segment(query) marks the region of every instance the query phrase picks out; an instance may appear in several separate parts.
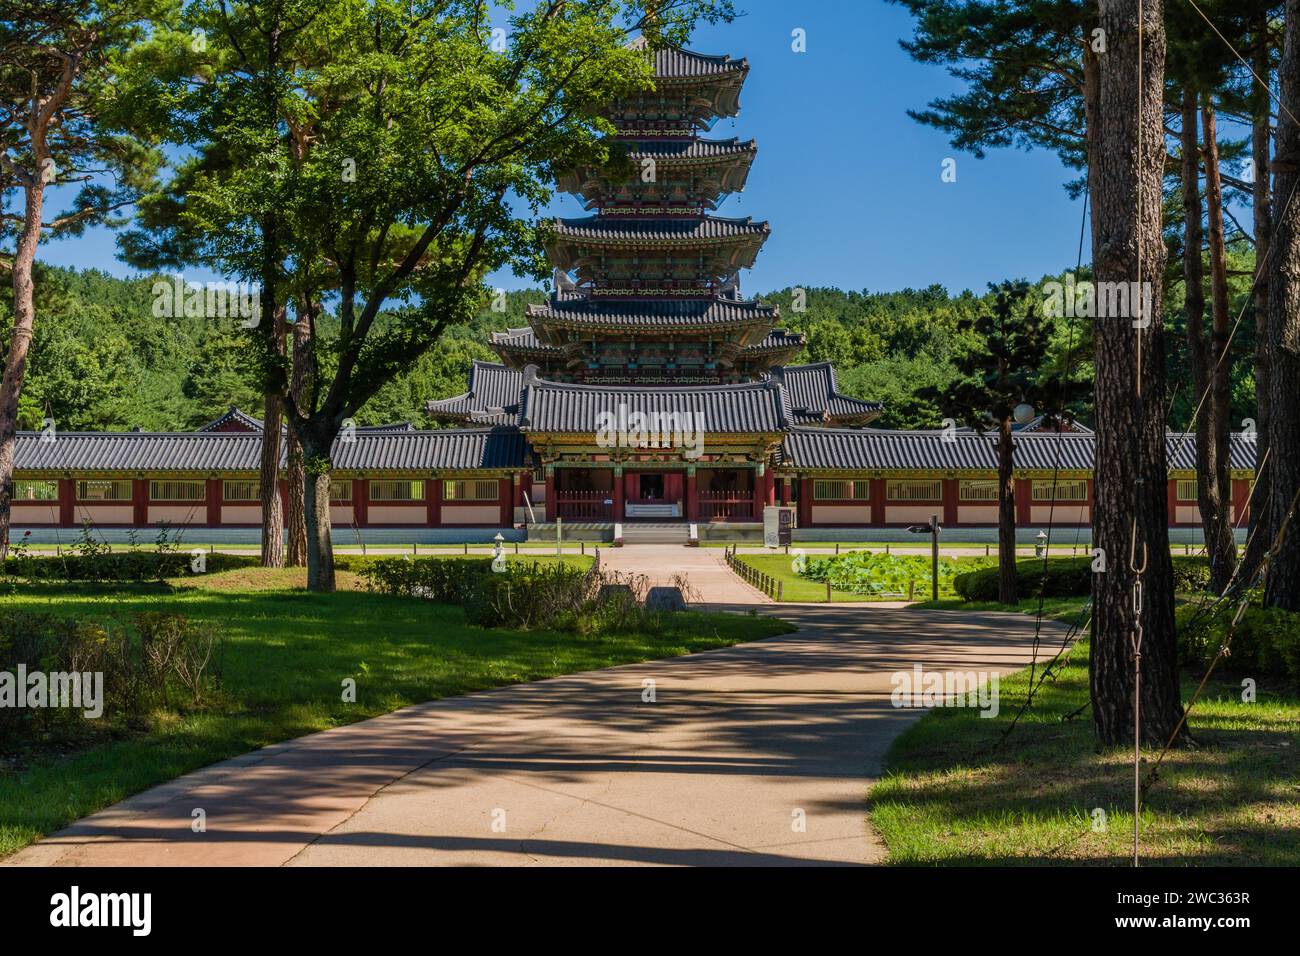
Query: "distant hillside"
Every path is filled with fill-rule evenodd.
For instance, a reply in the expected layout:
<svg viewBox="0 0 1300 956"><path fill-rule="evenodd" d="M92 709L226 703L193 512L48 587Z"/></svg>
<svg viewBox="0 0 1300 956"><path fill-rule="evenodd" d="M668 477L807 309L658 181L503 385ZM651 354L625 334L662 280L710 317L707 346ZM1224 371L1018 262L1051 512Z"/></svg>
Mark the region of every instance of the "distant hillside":
<svg viewBox="0 0 1300 956"><path fill-rule="evenodd" d="M248 374L247 346L233 320L154 317L151 277L120 280L99 271L42 267L38 276L36 337L21 409L23 427L35 427L49 415L61 429L191 429L214 418L233 405L260 415L261 400ZM801 309L792 288L757 297L780 307L783 327L806 334L809 343L798 361L832 361L839 371L841 389L852 396L883 401L886 410L879 424L886 427L939 426L939 411L916 397L917 389L950 381L955 354L983 346L956 331L959 320L979 307L980 298L969 292L952 295L938 285L924 289L882 293L850 292L832 288L805 289ZM357 417L364 424L408 419L422 424L425 401L461 393L472 360L496 358L486 344L491 331L523 325L527 303L545 301L546 292L531 290L506 294L503 311L486 310L470 325L451 329L440 343L370 401ZM1088 321L1076 322L1073 361L1077 375L1088 375ZM1241 367L1235 396L1241 415L1247 415L1254 389L1247 368ZM1171 303L1170 361L1176 372L1180 345L1178 303ZM319 326L325 363L336 327L328 317ZM1064 321L1055 334L1057 365L1065 360L1068 338ZM1171 423L1178 426L1182 413L1182 395L1176 396ZM1072 409L1084 422L1092 419L1087 404ZM0 320L9 325L8 296L0 304Z"/></svg>

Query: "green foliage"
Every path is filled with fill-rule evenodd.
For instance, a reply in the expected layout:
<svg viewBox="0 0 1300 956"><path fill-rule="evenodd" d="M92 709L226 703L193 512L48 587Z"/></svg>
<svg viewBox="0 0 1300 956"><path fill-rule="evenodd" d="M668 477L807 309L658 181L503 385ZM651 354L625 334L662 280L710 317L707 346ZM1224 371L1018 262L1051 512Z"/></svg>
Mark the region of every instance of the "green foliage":
<svg viewBox="0 0 1300 956"><path fill-rule="evenodd" d="M1225 671L1250 676L1275 675L1300 683L1300 615L1280 608L1266 608L1253 605L1248 607L1233 631L1227 654L1218 666ZM1207 667L1218 655L1237 609L1237 602L1221 602L1207 609L1191 603L1178 608L1176 614L1180 663L1200 668Z"/></svg>
<svg viewBox="0 0 1300 956"><path fill-rule="evenodd" d="M1053 558L1046 560L1035 558L1018 561L1016 565L1019 593L1024 598L1086 596L1091 594L1093 575L1091 557ZM952 587L960 597L970 602L996 601L998 597L998 568L994 566L956 575ZM1175 591L1184 593L1204 590L1209 584L1209 568L1204 559L1198 556L1176 556L1172 559Z"/></svg>
<svg viewBox="0 0 1300 956"><path fill-rule="evenodd" d="M436 601L462 605L469 601L485 575L491 573L491 558L449 558L427 557L423 558L380 558L365 563L358 569L369 591L382 594L421 597Z"/></svg>
<svg viewBox="0 0 1300 956"><path fill-rule="evenodd" d="M800 575L812 580L824 583L829 581L833 589L861 594L901 594L909 596L930 587L932 567L931 557L920 555L904 555L867 551L854 551L838 555L807 560ZM940 593L951 592L952 582L959 566L949 559L939 559Z"/></svg>
<svg viewBox="0 0 1300 956"><path fill-rule="evenodd" d="M188 550L161 551L133 549L121 551L104 551L97 553L67 553L60 555L10 557L3 563L3 574L27 581L66 581L133 582L155 581L179 577L193 577L241 568L260 567L260 558L255 555L242 555L214 552L203 556L205 570L201 573L193 571L191 564L192 558Z"/></svg>
<svg viewBox="0 0 1300 956"><path fill-rule="evenodd" d="M47 675L76 673L94 682L90 687L82 679L82 706L0 707L0 752L13 754L35 743L78 741L125 718L140 721L157 709L197 708L205 704L220 683L212 667L219 661L220 639L215 629L173 613L145 612L133 615L126 625L87 623L59 615L10 611L0 616L0 672L16 673L18 666ZM87 716L97 703L102 704L102 713ZM101 701L92 700L101 691Z"/></svg>

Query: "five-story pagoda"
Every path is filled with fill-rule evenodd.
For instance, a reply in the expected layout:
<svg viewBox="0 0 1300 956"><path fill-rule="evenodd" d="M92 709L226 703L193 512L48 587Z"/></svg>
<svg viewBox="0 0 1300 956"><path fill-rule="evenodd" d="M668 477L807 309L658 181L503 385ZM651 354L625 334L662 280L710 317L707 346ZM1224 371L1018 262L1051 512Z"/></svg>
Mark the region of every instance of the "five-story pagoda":
<svg viewBox="0 0 1300 956"><path fill-rule="evenodd" d="M555 221L546 248L556 276L550 301L528 307L528 326L494 334L491 344L504 364L475 363L467 394L428 404L430 416L449 421L516 426L524 432L543 468L547 520L621 521L626 519L755 521L778 494L773 471L782 441L792 426L863 424L878 415L880 405L839 396L829 365L781 366L801 350L804 338L778 328L778 308L741 298L738 271L752 266L770 231L767 223L715 214L726 197L743 189L757 149L753 140L704 138L717 119L736 116L748 62L672 48L652 50L637 42L653 62L654 90L614 103L607 114L616 131L610 163L562 172L558 188L576 196L591 215Z"/></svg>

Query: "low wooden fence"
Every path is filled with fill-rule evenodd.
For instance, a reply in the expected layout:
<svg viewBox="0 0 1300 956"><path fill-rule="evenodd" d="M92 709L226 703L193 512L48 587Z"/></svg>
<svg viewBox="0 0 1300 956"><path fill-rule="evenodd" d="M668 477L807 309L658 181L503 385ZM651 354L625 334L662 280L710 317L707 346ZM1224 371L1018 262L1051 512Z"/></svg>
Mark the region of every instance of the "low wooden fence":
<svg viewBox="0 0 1300 956"><path fill-rule="evenodd" d="M738 557L735 544L724 548L724 555L727 564L742 580L761 591L778 602L783 601L783 582L757 569Z"/></svg>

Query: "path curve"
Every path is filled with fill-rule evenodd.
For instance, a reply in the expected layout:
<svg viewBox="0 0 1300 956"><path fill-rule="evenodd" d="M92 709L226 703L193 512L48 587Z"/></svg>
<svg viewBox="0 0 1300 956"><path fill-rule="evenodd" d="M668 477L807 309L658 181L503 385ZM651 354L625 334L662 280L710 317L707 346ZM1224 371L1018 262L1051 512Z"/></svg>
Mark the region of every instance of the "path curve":
<svg viewBox="0 0 1300 956"><path fill-rule="evenodd" d="M269 747L192 773L103 810L9 858L8 865L123 865L860 864L882 861L885 852L865 820L864 798L894 737L922 713L890 706L891 675L914 667L1004 672L1027 664L1035 621L1025 615L908 610L870 605L767 605L757 609L795 622L798 632L721 650L563 677L432 702ZM669 559L693 563L704 549L659 549ZM704 595L707 601L734 593L720 578ZM206 833L191 830L195 809L206 814ZM742 595L741 611L753 608L754 596Z"/></svg>

